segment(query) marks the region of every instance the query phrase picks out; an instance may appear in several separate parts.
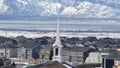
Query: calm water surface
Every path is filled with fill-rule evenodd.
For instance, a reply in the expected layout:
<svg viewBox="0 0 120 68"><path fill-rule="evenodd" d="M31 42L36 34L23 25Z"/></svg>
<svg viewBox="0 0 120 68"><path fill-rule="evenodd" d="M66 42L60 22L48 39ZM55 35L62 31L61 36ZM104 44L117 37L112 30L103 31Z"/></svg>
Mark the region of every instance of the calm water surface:
<svg viewBox="0 0 120 68"><path fill-rule="evenodd" d="M87 22L73 21L61 21L60 24L61 29L64 30L101 30L105 31L103 30L115 31L119 31L120 27L120 23L118 22ZM51 30L56 29L56 21L0 21L0 29L9 29L7 30L11 29L15 29L16 31L16 29L29 30Z"/></svg>

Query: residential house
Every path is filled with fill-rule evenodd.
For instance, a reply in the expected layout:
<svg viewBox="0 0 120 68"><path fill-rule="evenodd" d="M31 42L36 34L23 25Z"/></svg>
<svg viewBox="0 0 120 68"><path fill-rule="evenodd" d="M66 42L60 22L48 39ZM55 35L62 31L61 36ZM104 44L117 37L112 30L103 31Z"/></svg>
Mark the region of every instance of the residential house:
<svg viewBox="0 0 120 68"><path fill-rule="evenodd" d="M18 47L14 45L1 45L0 48L0 55L8 58L16 58L17 56L17 49Z"/></svg>
<svg viewBox="0 0 120 68"><path fill-rule="evenodd" d="M11 60L2 56L0 56L0 68L15 68L15 64L13 62L11 65Z"/></svg>
<svg viewBox="0 0 120 68"><path fill-rule="evenodd" d="M120 68L120 57L119 59L115 59L114 61L114 65L113 68Z"/></svg>
<svg viewBox="0 0 120 68"><path fill-rule="evenodd" d="M42 45L42 48L40 49L39 56L40 63L48 62L48 61L52 60L52 47L47 45Z"/></svg>
<svg viewBox="0 0 120 68"><path fill-rule="evenodd" d="M89 52L93 51L93 49L86 47L81 47L75 46L73 47L64 47L63 50L63 54L64 62L65 62L72 65L77 66L77 65L85 63L85 61L89 54Z"/></svg>
<svg viewBox="0 0 120 68"><path fill-rule="evenodd" d="M63 55L62 53L63 61L64 62L65 62L72 65L76 66L80 64L83 64L88 56L89 52L93 51L93 49L86 47L82 47L74 46L72 47L63 47L63 53L62 51ZM40 49L39 59L41 63L47 62L52 60L53 53L52 48L51 46L47 46Z"/></svg>
<svg viewBox="0 0 120 68"><path fill-rule="evenodd" d="M112 51L109 50L101 50L103 51L98 51L90 52L89 55L85 61L86 64L93 64L100 63L101 65L102 61L102 56L107 55ZM93 56L94 56L94 57L93 58ZM93 62L93 60L94 60L94 61Z"/></svg>
<svg viewBox="0 0 120 68"><path fill-rule="evenodd" d="M115 46L116 42L113 40L115 39L107 38L102 38L100 39L96 42L91 45L94 45L94 47L98 48L96 49L100 51L105 50L115 49L116 48L116 44Z"/></svg>
<svg viewBox="0 0 120 68"><path fill-rule="evenodd" d="M114 64L113 68L120 68L120 58L118 58L114 60ZM120 48L118 48L117 51L120 52Z"/></svg>
<svg viewBox="0 0 120 68"><path fill-rule="evenodd" d="M39 56L40 45L37 44L33 42L28 42L20 44L20 47L18 49L18 58L27 59L32 58L36 59L40 57Z"/></svg>
<svg viewBox="0 0 120 68"><path fill-rule="evenodd" d="M103 59L102 68L119 68L120 66L119 64L120 60L120 52L116 51L113 52L105 56L103 56Z"/></svg>

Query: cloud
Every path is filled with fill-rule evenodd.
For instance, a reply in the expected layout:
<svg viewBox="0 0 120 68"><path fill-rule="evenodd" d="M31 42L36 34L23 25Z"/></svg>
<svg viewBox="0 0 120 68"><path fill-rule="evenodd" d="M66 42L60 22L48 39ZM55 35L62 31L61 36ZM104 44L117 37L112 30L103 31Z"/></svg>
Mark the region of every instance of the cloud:
<svg viewBox="0 0 120 68"><path fill-rule="evenodd" d="M63 10L61 14L64 15L70 15L70 16L75 14L77 10L76 8L70 6L68 7L67 7Z"/></svg>
<svg viewBox="0 0 120 68"><path fill-rule="evenodd" d="M111 11L114 10L110 7L106 7L108 6L98 4L94 4L90 2L82 2L77 6L78 10L76 13L78 15L82 15L83 17L83 15L87 17L92 17L105 18L114 17L115 15L116 14Z"/></svg>
<svg viewBox="0 0 120 68"><path fill-rule="evenodd" d="M49 17L47 16L51 17L55 15L55 16L58 15L58 11L56 10L59 10L59 12L62 16L66 17L71 16L71 17L84 18L105 18L120 17L120 13L119 8L115 8L110 6L106 4L103 4L99 3L100 1L110 3L114 1L110 0L96 0L96 2L94 2L91 0L90 1L86 0L70 0L72 1L65 0L61 0L58 2L52 2L55 0L10 0L12 1L8 0L5 0L5 2L3 3L4 0L1 0L0 1L0 12L1 14L6 12L7 15L24 16L44 16ZM116 0L115 0L116 2L118 1Z"/></svg>
<svg viewBox="0 0 120 68"><path fill-rule="evenodd" d="M7 12L8 6L4 5L3 2L5 1L1 0L0 1L0 14L5 12L6 10Z"/></svg>
<svg viewBox="0 0 120 68"><path fill-rule="evenodd" d="M106 2L108 4L117 4L115 5L120 4L120 0L97 0L98 2L102 1L100 2Z"/></svg>
<svg viewBox="0 0 120 68"><path fill-rule="evenodd" d="M58 12L62 5L59 3L53 3L43 2L41 3L40 1L39 5L43 8L43 12L40 13L40 16L45 16L48 15L46 16L53 15L58 15Z"/></svg>
<svg viewBox="0 0 120 68"><path fill-rule="evenodd" d="M22 3L24 7L25 6L28 5L28 2L22 0L18 0L18 2Z"/></svg>
<svg viewBox="0 0 120 68"><path fill-rule="evenodd" d="M81 2L78 6L74 7L67 7L63 10L62 15L73 15L77 17L82 17L87 18L85 17L89 18L93 17L92 18L94 17L95 18L108 18L116 16L115 15L115 13L113 11L114 9L110 7L104 6L106 5L94 4L90 2Z"/></svg>

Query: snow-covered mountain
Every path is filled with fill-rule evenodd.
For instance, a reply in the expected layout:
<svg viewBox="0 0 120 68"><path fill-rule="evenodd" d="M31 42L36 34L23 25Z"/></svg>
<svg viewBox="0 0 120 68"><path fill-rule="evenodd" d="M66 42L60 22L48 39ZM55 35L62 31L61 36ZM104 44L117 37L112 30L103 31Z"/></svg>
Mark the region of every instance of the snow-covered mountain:
<svg viewBox="0 0 120 68"><path fill-rule="evenodd" d="M55 16L59 14L60 15L63 17L67 17L84 18L116 18L120 17L120 0L0 0L0 16L21 16L30 17L28 16L35 17L51 17Z"/></svg>

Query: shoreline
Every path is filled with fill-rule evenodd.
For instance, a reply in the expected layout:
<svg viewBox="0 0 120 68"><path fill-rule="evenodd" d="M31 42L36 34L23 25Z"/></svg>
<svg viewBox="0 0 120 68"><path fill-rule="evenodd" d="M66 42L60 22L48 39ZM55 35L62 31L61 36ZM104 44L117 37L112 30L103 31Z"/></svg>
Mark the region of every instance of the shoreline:
<svg viewBox="0 0 120 68"><path fill-rule="evenodd" d="M88 37L92 37L103 38L107 37L114 38L120 38L120 32L110 32L106 31L108 32L103 31L105 32L101 31L97 32L99 31L94 32L96 31L70 31L72 32L61 31L60 36L69 37L69 38L74 37L81 37L79 38ZM39 32L33 31L18 31L20 30L16 31L18 30L13 31L7 30L0 30L0 36L9 37L26 36L24 37L31 38L43 37L46 36L51 37L55 37L56 35L55 29L53 32L47 31L43 32L45 31L41 32L43 31Z"/></svg>
<svg viewBox="0 0 120 68"><path fill-rule="evenodd" d="M61 32L65 32L70 33L68 32L73 33L74 32L75 33L79 33L84 32L88 33L86 32L95 33L105 32L110 33L120 33L120 31L116 31L106 30L73 30L75 29L71 30L72 29L68 30L70 29L66 29L64 30L60 30ZM41 32L45 33L44 32L46 33L47 32L56 32L56 30L54 29L45 29L37 30L33 30L29 29L31 30L23 29L0 29L0 31L19 31L32 32L39 32L37 33Z"/></svg>

